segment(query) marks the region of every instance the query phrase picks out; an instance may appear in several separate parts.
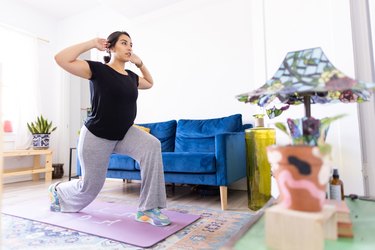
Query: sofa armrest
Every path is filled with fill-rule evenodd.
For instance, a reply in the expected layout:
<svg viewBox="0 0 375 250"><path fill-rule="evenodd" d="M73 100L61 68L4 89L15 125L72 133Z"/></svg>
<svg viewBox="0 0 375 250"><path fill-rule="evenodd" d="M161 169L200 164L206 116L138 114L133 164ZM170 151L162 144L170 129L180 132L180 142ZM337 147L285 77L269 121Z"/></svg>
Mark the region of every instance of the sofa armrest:
<svg viewBox="0 0 375 250"><path fill-rule="evenodd" d="M217 177L217 181L218 185L222 185L226 186L246 176L246 153L245 132L227 132L215 136L215 153L216 157Z"/></svg>

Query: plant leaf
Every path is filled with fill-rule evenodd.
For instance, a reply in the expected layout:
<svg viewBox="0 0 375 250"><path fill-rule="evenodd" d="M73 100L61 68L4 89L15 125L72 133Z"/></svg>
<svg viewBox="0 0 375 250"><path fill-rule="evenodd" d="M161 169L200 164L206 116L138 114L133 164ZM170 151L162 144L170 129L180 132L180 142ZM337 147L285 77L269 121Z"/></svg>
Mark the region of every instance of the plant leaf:
<svg viewBox="0 0 375 250"><path fill-rule="evenodd" d="M330 144L322 143L324 144L319 144L318 146L320 151L322 155L328 155L332 152L331 151L332 148Z"/></svg>
<svg viewBox="0 0 375 250"><path fill-rule="evenodd" d="M47 134L49 134L57 129L57 127L54 127L51 131L52 125L52 121L50 122L41 115L36 117L36 121L35 122L27 123L27 126L29 130L32 134L42 133Z"/></svg>
<svg viewBox="0 0 375 250"><path fill-rule="evenodd" d="M329 127L329 126L332 122L342 118L346 116L346 114L341 114L333 117L329 117L323 118L319 121L321 121L321 129L325 129Z"/></svg>
<svg viewBox="0 0 375 250"><path fill-rule="evenodd" d="M52 126L52 120L49 124L47 123L46 125L45 132L49 134L50 132L50 130Z"/></svg>
<svg viewBox="0 0 375 250"><path fill-rule="evenodd" d="M324 144L326 133L331 123L346 116L346 114L341 114L333 117L329 117L323 118L320 120L320 136L318 140L318 144Z"/></svg>
<svg viewBox="0 0 375 250"><path fill-rule="evenodd" d="M277 128L289 136L290 136L290 135L287 128L284 124L285 123L277 122L275 124L276 129Z"/></svg>

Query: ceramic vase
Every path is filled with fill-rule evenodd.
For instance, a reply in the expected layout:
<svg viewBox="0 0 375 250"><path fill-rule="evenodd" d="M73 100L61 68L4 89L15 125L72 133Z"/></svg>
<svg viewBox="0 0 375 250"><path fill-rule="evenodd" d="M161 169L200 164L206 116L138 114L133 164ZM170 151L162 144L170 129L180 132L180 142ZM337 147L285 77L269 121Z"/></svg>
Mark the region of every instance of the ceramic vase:
<svg viewBox="0 0 375 250"><path fill-rule="evenodd" d="M11 121L7 120L5 120L3 126L3 131L7 133L9 133L13 132L12 124Z"/></svg>
<svg viewBox="0 0 375 250"><path fill-rule="evenodd" d="M330 169L330 164L327 156L322 155L318 147L299 145L297 146L271 146L267 148L268 159L271 165L273 175L275 178L280 192L279 203L284 207L289 209L307 212L320 212L323 208L324 203L326 196L326 187L329 181Z"/></svg>
<svg viewBox="0 0 375 250"><path fill-rule="evenodd" d="M32 143L33 149L41 150L46 149L50 148L49 147L50 134L32 134L33 138L32 139Z"/></svg>
<svg viewBox="0 0 375 250"><path fill-rule="evenodd" d="M62 163L54 163L56 164L52 164L53 169L54 169L52 173L52 179L59 179L63 177L64 173L63 165L65 164Z"/></svg>
<svg viewBox="0 0 375 250"><path fill-rule="evenodd" d="M251 210L256 211L262 208L268 201L271 197L271 167L268 161L266 148L271 145L275 144L276 140L276 136L275 130L271 128L258 127L252 129L246 130L245 136L247 152L247 159L246 163L247 167L247 174L248 206Z"/></svg>

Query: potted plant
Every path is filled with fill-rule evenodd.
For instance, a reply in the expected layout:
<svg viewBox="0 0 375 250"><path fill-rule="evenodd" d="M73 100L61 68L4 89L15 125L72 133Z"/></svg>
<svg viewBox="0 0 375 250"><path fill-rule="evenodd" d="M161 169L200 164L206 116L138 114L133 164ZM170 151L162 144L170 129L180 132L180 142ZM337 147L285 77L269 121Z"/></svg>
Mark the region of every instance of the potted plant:
<svg viewBox="0 0 375 250"><path fill-rule="evenodd" d="M58 128L52 126L52 121L49 122L48 119L46 119L41 115L37 117L35 122L33 122L27 123L27 126L33 137L32 142L33 148L36 149L47 149L49 148L49 144L50 134Z"/></svg>
<svg viewBox="0 0 375 250"><path fill-rule="evenodd" d="M331 146L324 141L330 124L334 121L343 117L345 115L339 115L331 118L316 119L312 117L305 117L301 119L287 119L288 129L282 122L275 123L275 126L289 136L292 144L284 146L271 146L267 148L268 160L272 167L272 173L277 182L280 194L279 203L285 207L294 210L313 212L318 212L322 210L326 196L326 186L328 183L331 170L330 158Z"/></svg>

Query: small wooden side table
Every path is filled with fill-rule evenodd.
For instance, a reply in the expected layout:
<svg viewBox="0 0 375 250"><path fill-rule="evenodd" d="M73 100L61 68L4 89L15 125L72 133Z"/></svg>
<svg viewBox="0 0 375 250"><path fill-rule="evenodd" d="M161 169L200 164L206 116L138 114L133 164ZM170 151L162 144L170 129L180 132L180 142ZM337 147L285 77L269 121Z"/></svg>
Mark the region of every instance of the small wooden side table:
<svg viewBox="0 0 375 250"><path fill-rule="evenodd" d="M3 158L9 157L28 156L34 156L33 166L29 167L21 167L14 169L3 170L3 177L23 175L28 174L32 174L33 181L39 180L39 173L45 173L45 182L50 182L52 179L52 174L53 170L52 163L52 150L47 149L45 150L36 150L30 149L32 150L21 150L3 151ZM40 164L41 157L43 154L45 157L45 165Z"/></svg>

